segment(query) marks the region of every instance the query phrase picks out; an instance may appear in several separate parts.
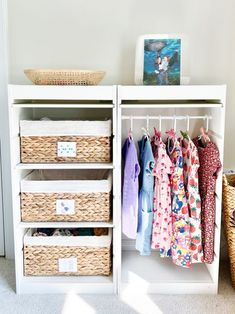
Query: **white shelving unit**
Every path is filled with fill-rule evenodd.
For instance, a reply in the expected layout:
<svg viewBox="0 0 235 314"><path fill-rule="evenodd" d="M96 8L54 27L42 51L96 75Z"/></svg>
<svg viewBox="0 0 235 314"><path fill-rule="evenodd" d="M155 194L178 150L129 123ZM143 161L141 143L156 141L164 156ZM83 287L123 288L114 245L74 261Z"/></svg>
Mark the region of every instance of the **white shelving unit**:
<svg viewBox="0 0 235 314"><path fill-rule="evenodd" d="M113 219L109 222L41 222L21 222L20 207L20 180L30 172L35 169L110 169L113 173L113 178L117 177L117 165L116 129L116 115L117 111L116 106L116 86L44 86L22 85L9 85L9 106L10 128L11 156L12 193L13 205L14 233L16 286L17 293L65 293L72 290L81 293L116 293L117 285L117 259L118 253L116 247L116 243L119 236L117 233L119 223L117 213L117 185L113 184ZM112 275L108 276L75 276L53 277L36 277L24 276L23 261L23 238L28 228L36 228L38 227L58 228L95 227L107 227L113 229L113 248ZM25 119L33 119L37 120L46 116L53 119L89 119L112 118L113 148L113 158L112 163L80 163L48 164L24 164L20 162L20 152L19 121Z"/></svg>
<svg viewBox="0 0 235 314"><path fill-rule="evenodd" d="M119 262L119 292L124 293L131 293L190 294L216 294L218 289L219 260L220 244L221 215L222 187L222 170L217 180L216 195L215 244L214 249L215 258L213 264L193 264L190 269L185 269L175 266L170 259L161 259L158 253L154 252L149 256L140 256L135 249L135 242L126 238L120 234L119 243L119 248L122 253ZM218 86L118 86L118 133L119 137L118 151L118 155L121 156L122 140L127 136L130 125L130 120L121 118L124 116L175 116L210 116L209 127L212 138L219 148L221 161L223 164L224 137L224 126L225 108L226 86L222 85ZM141 127L146 127L146 119L140 119L138 120L133 120L133 134L136 141L140 139L142 135ZM206 121L194 119L190 121L190 133L191 137L197 136L201 126L206 124ZM161 121L163 131L173 127L173 123L170 119ZM186 130L187 119L177 121L177 130ZM149 130L154 126L159 127L159 119L149 121ZM121 170L118 178L119 190L121 196ZM121 159L119 159L119 169L121 169ZM121 210L118 217L121 221ZM121 209L121 200L119 206Z"/></svg>
<svg viewBox="0 0 235 314"><path fill-rule="evenodd" d="M122 237L121 224L121 153L122 141L126 136L130 126L129 119L122 120L122 116L175 116L210 116L209 125L213 140L219 148L221 161L223 162L225 104L226 86L90 86L45 86L23 85L9 85L9 106L11 149L11 167L15 254L16 272L16 283L17 293L64 293L72 290L79 293L164 293L169 294L182 293L213 294L217 293L218 284L221 214L222 170L217 180L216 197L215 247L215 259L213 264L195 264L189 269L183 269L173 265L170 259L160 259L155 251L148 257L140 256L134 247L134 241ZM20 207L20 180L34 169L110 169L113 173L113 219L109 222L36 222L29 223L21 222ZM107 227L113 229L113 246L112 275L108 277L104 276L29 277L24 276L23 265L23 238L27 229L39 227L71 227ZM113 118L113 159L111 163L22 164L20 160L19 121L23 119L39 119L45 116L55 119L97 119L107 117ZM137 141L142 135L141 127L146 125L146 120L134 120L134 137ZM198 135L199 127L206 121L194 119L190 123L190 133L192 137ZM162 121L162 130L173 126L171 119ZM185 129L186 120L177 121L177 130ZM149 127L158 126L158 119L149 121Z"/></svg>

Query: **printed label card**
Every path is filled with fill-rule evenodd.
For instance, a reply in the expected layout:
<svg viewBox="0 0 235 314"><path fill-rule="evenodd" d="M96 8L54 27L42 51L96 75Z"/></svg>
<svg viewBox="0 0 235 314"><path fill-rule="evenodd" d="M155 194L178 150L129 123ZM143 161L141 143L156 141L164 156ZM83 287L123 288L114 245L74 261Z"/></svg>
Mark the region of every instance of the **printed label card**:
<svg viewBox="0 0 235 314"><path fill-rule="evenodd" d="M77 258L75 257L71 257L69 258L59 258L58 260L59 272L77 272Z"/></svg>
<svg viewBox="0 0 235 314"><path fill-rule="evenodd" d="M75 200L64 200L60 199L62 200L56 200L56 214L61 215L71 215L75 214Z"/></svg>
<svg viewBox="0 0 235 314"><path fill-rule="evenodd" d="M76 142L58 142L57 145L57 156L60 157L76 157Z"/></svg>

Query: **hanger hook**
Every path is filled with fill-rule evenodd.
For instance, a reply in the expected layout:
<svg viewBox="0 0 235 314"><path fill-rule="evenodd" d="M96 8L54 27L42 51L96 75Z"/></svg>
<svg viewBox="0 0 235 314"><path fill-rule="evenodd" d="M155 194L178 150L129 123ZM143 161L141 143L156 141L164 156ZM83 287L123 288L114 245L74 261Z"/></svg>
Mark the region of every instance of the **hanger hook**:
<svg viewBox="0 0 235 314"><path fill-rule="evenodd" d="M207 114L206 116L206 133L208 133L209 127L209 118Z"/></svg>
<svg viewBox="0 0 235 314"><path fill-rule="evenodd" d="M189 131L190 118L188 114L187 116L187 128L186 129L188 133Z"/></svg>
<svg viewBox="0 0 235 314"><path fill-rule="evenodd" d="M146 127L148 133L149 130L149 116L147 114L146 119Z"/></svg>
<svg viewBox="0 0 235 314"><path fill-rule="evenodd" d="M162 123L161 114L160 116L159 114L159 130L161 133Z"/></svg>
<svg viewBox="0 0 235 314"><path fill-rule="evenodd" d="M133 131L133 117L131 114L130 119L130 127L132 133Z"/></svg>
<svg viewBox="0 0 235 314"><path fill-rule="evenodd" d="M174 114L174 124L173 128L176 133L176 116Z"/></svg>

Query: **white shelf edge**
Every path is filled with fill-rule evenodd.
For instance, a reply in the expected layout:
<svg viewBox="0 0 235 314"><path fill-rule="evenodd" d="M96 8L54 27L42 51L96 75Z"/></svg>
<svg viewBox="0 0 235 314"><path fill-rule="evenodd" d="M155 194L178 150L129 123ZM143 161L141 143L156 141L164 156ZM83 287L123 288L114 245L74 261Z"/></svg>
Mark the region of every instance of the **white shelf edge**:
<svg viewBox="0 0 235 314"><path fill-rule="evenodd" d="M90 108L97 109L115 108L113 104L12 104L12 108L50 108L54 108L58 109L58 108L62 109L71 108L81 108L88 109L86 108L92 109Z"/></svg>
<svg viewBox="0 0 235 314"><path fill-rule="evenodd" d="M50 163L46 164L47 163L39 164L28 164L20 163L15 166L15 169L23 170L24 169L113 169L114 167L113 163L79 163L81 164L76 163L72 163L54 164Z"/></svg>
<svg viewBox="0 0 235 314"><path fill-rule="evenodd" d="M67 293L72 290L75 293L83 294L86 293L93 293L97 294L106 293L114 293L114 287L113 276L111 275L109 276L55 276L35 277L31 276L27 277L23 276L20 281L20 285L18 293L23 294L28 294L37 293L42 294L49 293Z"/></svg>
<svg viewBox="0 0 235 314"><path fill-rule="evenodd" d="M193 101L202 100L221 100L225 98L226 89L226 85L190 85L152 86L127 86L119 85L118 88L120 97L120 101L127 100L173 100L195 100Z"/></svg>
<svg viewBox="0 0 235 314"><path fill-rule="evenodd" d="M19 228L85 228L83 227L88 228L113 228L114 226L113 220L109 222L20 222L18 225Z"/></svg>
<svg viewBox="0 0 235 314"><path fill-rule="evenodd" d="M43 282L46 283L78 283L82 284L93 283L101 283L108 284L106 283L112 284L113 280L113 278L112 274L108 276L97 275L99 276L24 276L22 277L22 281L29 281L33 283Z"/></svg>
<svg viewBox="0 0 235 314"><path fill-rule="evenodd" d="M114 95L113 96L114 90L114 86L112 85L83 86L53 85L17 85L9 84L8 89L11 99L20 100L33 99L62 100L104 100L113 101Z"/></svg>
<svg viewBox="0 0 235 314"><path fill-rule="evenodd" d="M191 294L198 295L202 294L209 295L213 295L217 294L218 290L218 286L216 283L206 282L196 282L198 283L193 282L183 283L179 282L169 283L170 282L151 284L146 287L140 287L138 290L139 285L122 282L121 286L121 290L120 295L122 296L135 295L154 294L158 294L171 295L169 294L177 295L181 294L184 295L188 294L193 295Z"/></svg>
<svg viewBox="0 0 235 314"><path fill-rule="evenodd" d="M150 281L149 280L148 285L154 285L171 284L190 284L188 283L197 284L201 284L199 283L206 284L215 284L212 279L205 280L201 280L201 279L197 281L198 280L180 280L176 281L172 280L173 281L168 280L154 281ZM122 283L127 285L131 285L135 284L136 285L138 283L130 280L122 279Z"/></svg>
<svg viewBox="0 0 235 314"><path fill-rule="evenodd" d="M220 103L214 104L146 104L142 103L144 104L124 104L120 105L121 108L126 109L136 109L151 108L155 109L160 108L158 109L165 108L205 108L222 108L223 106L224 105Z"/></svg>

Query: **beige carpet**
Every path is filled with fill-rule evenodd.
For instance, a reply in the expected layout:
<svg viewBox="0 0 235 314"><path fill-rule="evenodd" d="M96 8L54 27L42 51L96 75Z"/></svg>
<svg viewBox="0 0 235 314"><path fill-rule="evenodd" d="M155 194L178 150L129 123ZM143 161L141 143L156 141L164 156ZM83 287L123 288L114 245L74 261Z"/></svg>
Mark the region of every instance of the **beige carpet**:
<svg viewBox="0 0 235 314"><path fill-rule="evenodd" d="M219 293L217 296L203 295L188 295L184 296L172 295L154 295L124 299L120 299L116 296L104 295L47 295L23 295L19 296L14 293L14 266L13 262L0 257L0 314L80 314L138 314L158 314L162 313L177 314L208 314L231 314L235 313L235 291L231 286L229 276L228 267L226 263L222 263L221 267L220 278Z"/></svg>

